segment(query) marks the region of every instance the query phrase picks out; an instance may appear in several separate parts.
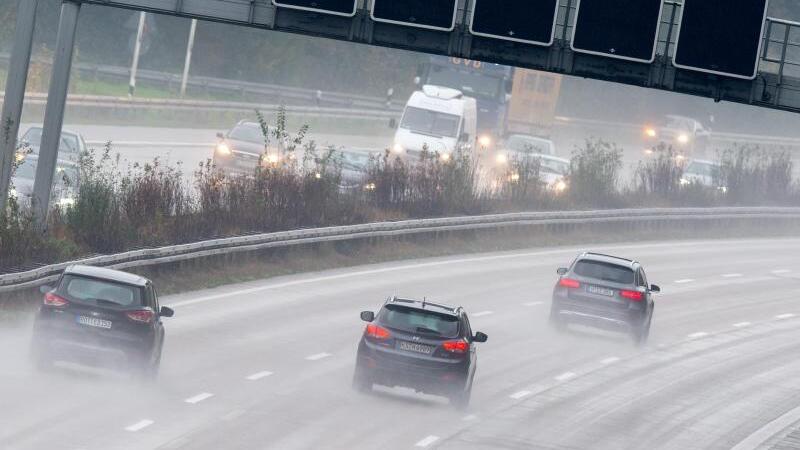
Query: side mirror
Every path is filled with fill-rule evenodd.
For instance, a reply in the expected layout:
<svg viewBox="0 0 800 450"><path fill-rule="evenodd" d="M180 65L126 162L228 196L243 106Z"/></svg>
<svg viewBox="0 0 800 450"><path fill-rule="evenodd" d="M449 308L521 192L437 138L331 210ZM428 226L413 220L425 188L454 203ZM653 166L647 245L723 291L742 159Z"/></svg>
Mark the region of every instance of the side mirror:
<svg viewBox="0 0 800 450"><path fill-rule="evenodd" d="M421 78L420 76L416 76L413 81L416 86L419 86L421 83Z"/></svg>
<svg viewBox="0 0 800 450"><path fill-rule="evenodd" d="M168 307L161 307L159 314L159 316L164 317L170 318L174 316L174 310Z"/></svg>
<svg viewBox="0 0 800 450"><path fill-rule="evenodd" d="M488 340L488 336L485 333L481 332L476 332L473 338L473 341L476 342L480 343L484 343Z"/></svg>
<svg viewBox="0 0 800 450"><path fill-rule="evenodd" d="M566 274L567 274L568 270L569 269L565 268L562 267L557 269L557 274L562 276Z"/></svg>
<svg viewBox="0 0 800 450"><path fill-rule="evenodd" d="M366 322L373 322L375 318L375 316L374 312L370 311L362 311L360 315L361 320L365 321Z"/></svg>
<svg viewBox="0 0 800 450"><path fill-rule="evenodd" d="M650 291L654 293L658 293L662 291L661 290L660 286L654 284L650 286Z"/></svg>
<svg viewBox="0 0 800 450"><path fill-rule="evenodd" d="M218 132L216 135L217 138L220 139L224 139L224 134L222 132Z"/></svg>
<svg viewBox="0 0 800 450"><path fill-rule="evenodd" d="M48 285L44 285L39 288L40 293L45 294L46 294L54 290L54 289L52 286Z"/></svg>
<svg viewBox="0 0 800 450"><path fill-rule="evenodd" d="M397 127L397 121L395 118L391 118L389 121L389 128L394 129L398 128Z"/></svg>

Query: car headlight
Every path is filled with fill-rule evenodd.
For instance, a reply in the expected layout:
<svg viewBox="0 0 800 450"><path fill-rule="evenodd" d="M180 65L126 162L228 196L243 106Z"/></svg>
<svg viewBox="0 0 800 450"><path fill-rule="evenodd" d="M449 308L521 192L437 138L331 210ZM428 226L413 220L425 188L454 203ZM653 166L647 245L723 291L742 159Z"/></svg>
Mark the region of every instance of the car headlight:
<svg viewBox="0 0 800 450"><path fill-rule="evenodd" d="M364 185L364 190L367 191L374 191L376 188L376 184L371 182L372 183L366 183L368 184Z"/></svg>
<svg viewBox="0 0 800 450"><path fill-rule="evenodd" d="M553 189L557 192L562 192L566 190L567 189L567 185L565 181L564 180L560 180L553 185Z"/></svg>
<svg viewBox="0 0 800 450"><path fill-rule="evenodd" d="M728 188L725 186L721 186L717 189L723 193L727 193L728 192Z"/></svg>
<svg viewBox="0 0 800 450"><path fill-rule="evenodd" d="M16 189L13 189L13 188L9 190L9 197L13 198L17 198L17 193Z"/></svg>
<svg viewBox="0 0 800 450"><path fill-rule="evenodd" d="M679 180L681 185L688 185L692 182L688 179L686 178L682 178Z"/></svg>
<svg viewBox="0 0 800 450"><path fill-rule="evenodd" d="M498 154L495 159L496 163L502 165L506 164L508 161L508 157L504 154Z"/></svg>
<svg viewBox="0 0 800 450"><path fill-rule="evenodd" d="M519 181L520 177L519 173L514 173L510 175L509 180L509 181L514 182L515 182Z"/></svg>
<svg viewBox="0 0 800 450"><path fill-rule="evenodd" d="M74 206L75 202L75 199L71 197L67 197L59 199L57 203L59 207L64 208L68 208Z"/></svg>
<svg viewBox="0 0 800 450"><path fill-rule="evenodd" d="M231 154L231 150L229 146L224 142L220 142L216 147L216 153L220 154L221 155L227 156Z"/></svg>
<svg viewBox="0 0 800 450"><path fill-rule="evenodd" d="M679 154L675 156L675 159L679 162L683 162L681 161L685 160L685 156L680 154Z"/></svg>
<svg viewBox="0 0 800 450"><path fill-rule="evenodd" d="M689 135L683 133L679 135L678 135L677 139L678 143L683 144L687 144L690 140Z"/></svg>
<svg viewBox="0 0 800 450"><path fill-rule="evenodd" d="M492 139L489 135L484 135L479 137L478 142L480 146L485 148L490 147L492 143Z"/></svg>
<svg viewBox="0 0 800 450"><path fill-rule="evenodd" d="M394 143L392 147L392 152L397 153L395 154L400 154L404 152L404 148L401 144L397 143Z"/></svg>
<svg viewBox="0 0 800 450"><path fill-rule="evenodd" d="M22 162L25 158L25 153L19 152L18 151L15 155L16 162Z"/></svg>
<svg viewBox="0 0 800 450"><path fill-rule="evenodd" d="M648 128L645 128L645 135L650 138L656 138L657 136L657 132L654 128L650 127L646 127Z"/></svg>
<svg viewBox="0 0 800 450"><path fill-rule="evenodd" d="M452 156L448 153L444 153L440 155L440 157L441 161L446 162L450 161L451 157Z"/></svg>
<svg viewBox="0 0 800 450"><path fill-rule="evenodd" d="M272 164L276 164L280 161L280 157L278 155L274 154L269 154L264 159L267 163Z"/></svg>

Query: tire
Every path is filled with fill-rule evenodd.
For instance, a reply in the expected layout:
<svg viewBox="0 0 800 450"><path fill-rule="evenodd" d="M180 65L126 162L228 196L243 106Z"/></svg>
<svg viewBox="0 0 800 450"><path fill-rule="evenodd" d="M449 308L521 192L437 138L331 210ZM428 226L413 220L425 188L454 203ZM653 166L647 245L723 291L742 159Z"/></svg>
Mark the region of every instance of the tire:
<svg viewBox="0 0 800 450"><path fill-rule="evenodd" d="M143 359L140 366L137 368L138 372L138 377L141 381L149 383L150 382L155 382L158 378L159 373L163 346L160 346L157 350L158 354L155 358L151 360L148 358Z"/></svg>
<svg viewBox="0 0 800 450"><path fill-rule="evenodd" d="M652 313L648 318L646 323L645 323L640 326L635 328L633 332L633 339L635 346L642 347L646 345L649 338L650 331L652 319Z"/></svg>
<svg viewBox="0 0 800 450"><path fill-rule="evenodd" d="M459 410L466 410L469 406L471 398L473 383L471 379L467 388L461 391L454 393L450 398L450 402L453 407Z"/></svg>
<svg viewBox="0 0 800 450"><path fill-rule="evenodd" d="M559 317L558 310L552 308L550 313L549 324L555 331L560 332L564 332L566 329L566 324L564 320Z"/></svg>
<svg viewBox="0 0 800 450"><path fill-rule="evenodd" d="M352 382L352 386L355 391L361 393L368 393L372 391L373 386L373 382L369 377L358 365L355 370Z"/></svg>

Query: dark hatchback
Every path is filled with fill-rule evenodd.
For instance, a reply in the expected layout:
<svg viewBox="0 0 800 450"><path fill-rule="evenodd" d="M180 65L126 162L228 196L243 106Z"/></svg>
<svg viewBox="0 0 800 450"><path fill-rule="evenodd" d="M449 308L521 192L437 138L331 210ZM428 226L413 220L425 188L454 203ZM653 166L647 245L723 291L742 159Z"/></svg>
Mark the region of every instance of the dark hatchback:
<svg viewBox="0 0 800 450"><path fill-rule="evenodd" d="M418 300L395 298L388 299L376 316L372 311L361 312L361 319L368 322L359 345L353 383L355 389L363 392L371 390L374 384L392 387L398 386L411 388L418 392L449 397L452 405L465 409L469 404L477 362L475 343L486 342L487 336L479 331L473 335L467 314L462 307L454 307Z"/></svg>
<svg viewBox="0 0 800 450"><path fill-rule="evenodd" d="M139 276L109 269L74 265L65 269L55 286L43 286L44 299L35 321L32 346L32 355L37 366L42 369L50 367L54 361L65 361L122 368L134 371L135 375L151 379L157 377L164 340L164 327L160 317L172 317L174 313L169 307L159 307L157 293L151 281Z"/></svg>
<svg viewBox="0 0 800 450"><path fill-rule="evenodd" d="M643 345L648 339L654 311L653 293L660 292L660 288L655 285L649 285L642 265L638 261L607 255L587 252L578 256L569 268L558 268L559 277L553 292L550 320L551 324L560 330L570 323L574 323L627 332L637 344Z"/></svg>

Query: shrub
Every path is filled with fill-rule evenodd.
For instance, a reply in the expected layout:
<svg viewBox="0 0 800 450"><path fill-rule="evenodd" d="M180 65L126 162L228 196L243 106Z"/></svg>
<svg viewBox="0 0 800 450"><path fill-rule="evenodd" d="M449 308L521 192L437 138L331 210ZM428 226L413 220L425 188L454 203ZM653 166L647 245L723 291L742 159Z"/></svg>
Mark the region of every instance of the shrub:
<svg viewBox="0 0 800 450"><path fill-rule="evenodd" d="M724 151L721 156L721 167L720 174L722 185L726 187L728 202L735 204L755 204L784 202L790 199L793 194L793 185L792 176L793 164L789 154L785 152L774 153L762 151L757 147L748 147L740 146Z"/></svg>
<svg viewBox="0 0 800 450"><path fill-rule="evenodd" d="M569 183L569 198L575 205L595 207L607 207L618 206L621 200L617 189L619 181L619 172L622 166L622 150L613 144L599 140L585 142L584 148L576 148L573 152L568 179Z"/></svg>

